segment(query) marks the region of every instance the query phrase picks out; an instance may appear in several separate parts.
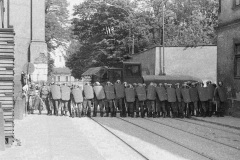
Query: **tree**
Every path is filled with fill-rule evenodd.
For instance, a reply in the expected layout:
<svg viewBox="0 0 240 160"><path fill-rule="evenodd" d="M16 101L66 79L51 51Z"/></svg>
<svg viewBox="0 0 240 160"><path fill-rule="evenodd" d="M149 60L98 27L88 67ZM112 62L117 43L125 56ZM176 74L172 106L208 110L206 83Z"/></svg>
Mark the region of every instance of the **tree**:
<svg viewBox="0 0 240 160"><path fill-rule="evenodd" d="M69 33L70 35L69 29L68 10L67 11L68 4L66 0L45 0L45 16L46 14L45 21L45 39L47 44L48 52L48 77L51 77L54 65L54 60L51 58L50 53L58 47L60 46L64 46L66 47L67 42L69 39Z"/></svg>
<svg viewBox="0 0 240 160"><path fill-rule="evenodd" d="M90 67L102 65L110 66L113 59L122 60L132 52L137 53L157 45L161 45L163 42L163 19L165 27L164 36L164 43L168 46L190 46L215 44L215 38L216 36L214 28L217 24L218 0L165 0L161 1L157 0L124 0L104 0L100 1L94 0L86 0L86 1L74 7L74 15L77 17L72 20L72 36L79 45L70 51L67 57L67 66L72 69L73 75L79 78L80 74ZM164 9L164 20L163 17L163 7Z"/></svg>

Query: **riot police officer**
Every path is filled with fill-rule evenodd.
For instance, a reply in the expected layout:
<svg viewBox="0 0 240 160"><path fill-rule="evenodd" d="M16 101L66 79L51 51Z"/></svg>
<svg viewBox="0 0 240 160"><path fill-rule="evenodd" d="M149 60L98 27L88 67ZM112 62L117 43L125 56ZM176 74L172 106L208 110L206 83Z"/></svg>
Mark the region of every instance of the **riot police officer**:
<svg viewBox="0 0 240 160"><path fill-rule="evenodd" d="M54 114L58 116L58 111L60 106L61 94L60 85L58 85L54 83L50 86L51 96L52 97L54 104L54 112L55 110Z"/></svg>
<svg viewBox="0 0 240 160"><path fill-rule="evenodd" d="M148 85L147 90L147 103L148 113L148 117L154 117L155 119L155 108L156 92L156 87L155 87L153 82L152 82Z"/></svg>
<svg viewBox="0 0 240 160"><path fill-rule="evenodd" d="M105 95L104 89L102 85L98 82L95 82L93 89L95 94L95 100L93 113L93 117L96 117L97 115L97 108L99 105L100 109L100 116L103 117L103 116L104 100L106 96Z"/></svg>
<svg viewBox="0 0 240 160"><path fill-rule="evenodd" d="M176 100L177 102L176 97L176 92L174 87L172 87L172 84L168 84L167 91L167 97L169 98L167 98L171 108L172 114L172 118L178 117L177 116L177 111Z"/></svg>
<svg viewBox="0 0 240 160"><path fill-rule="evenodd" d="M146 94L146 90L145 86L143 86L140 82L136 88L136 92L138 101L138 106L140 109L142 119L143 118L145 117L145 108L144 104L147 98ZM138 113L137 114L138 116Z"/></svg>
<svg viewBox="0 0 240 160"><path fill-rule="evenodd" d="M82 89L78 86L74 86L74 88L72 90L73 99L74 103L74 108L72 110L72 116L76 115L76 116L80 118L82 116L83 100L83 93Z"/></svg>
<svg viewBox="0 0 240 160"><path fill-rule="evenodd" d="M91 111L92 101L94 97L94 93L93 88L90 84L91 83L85 83L85 85L83 87L83 93L84 97L83 104L83 116L87 116L86 115L89 117L91 117Z"/></svg>
<svg viewBox="0 0 240 160"><path fill-rule="evenodd" d="M116 106L120 111L120 117L125 117L126 115L126 111L124 99L125 95L124 91L125 89L124 84L121 84L121 81L119 80L118 79L114 85L116 97L115 98L115 102Z"/></svg>
<svg viewBox="0 0 240 160"><path fill-rule="evenodd" d="M225 104L227 100L226 88L223 86L223 82L221 80L220 82L219 80L218 85L215 90L214 93L214 98L217 104L217 116L224 117L225 108Z"/></svg>
<svg viewBox="0 0 240 160"><path fill-rule="evenodd" d="M116 117L116 111L114 103L115 96L114 87L112 83L108 81L104 87L105 92L106 96L106 101L105 105L106 109L106 114L107 118L109 116L109 112L111 113L111 117Z"/></svg>
<svg viewBox="0 0 240 160"><path fill-rule="evenodd" d="M135 96L135 92L134 87L130 84L129 83L125 89L125 93L126 97L127 107L129 111L129 115L127 116L134 117L134 108Z"/></svg>
<svg viewBox="0 0 240 160"><path fill-rule="evenodd" d="M62 115L66 115L65 116L67 115L68 108L70 97L71 90L70 89L66 84L63 84L61 87L61 98L63 106L62 104L61 107ZM71 116L71 111L69 111L70 113Z"/></svg>
<svg viewBox="0 0 240 160"><path fill-rule="evenodd" d="M40 96L42 100L46 107L47 111L47 115L52 115L52 110L49 104L49 96L50 90L49 86L46 85L46 82L43 82L43 84L41 88L40 89Z"/></svg>

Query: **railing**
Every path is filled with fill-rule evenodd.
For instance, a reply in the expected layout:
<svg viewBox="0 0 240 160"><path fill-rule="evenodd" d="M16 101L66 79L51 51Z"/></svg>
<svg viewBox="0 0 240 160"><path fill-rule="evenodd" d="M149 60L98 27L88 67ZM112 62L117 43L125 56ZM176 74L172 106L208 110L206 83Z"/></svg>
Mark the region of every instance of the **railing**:
<svg viewBox="0 0 240 160"><path fill-rule="evenodd" d="M9 0L0 0L0 28L10 28L9 23Z"/></svg>

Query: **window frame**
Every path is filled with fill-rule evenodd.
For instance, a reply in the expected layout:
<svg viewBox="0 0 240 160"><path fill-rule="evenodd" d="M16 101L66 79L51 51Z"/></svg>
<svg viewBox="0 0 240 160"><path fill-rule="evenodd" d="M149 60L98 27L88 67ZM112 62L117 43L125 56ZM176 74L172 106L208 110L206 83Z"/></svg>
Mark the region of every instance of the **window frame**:
<svg viewBox="0 0 240 160"><path fill-rule="evenodd" d="M237 59L240 59L240 52L238 55L237 52L237 47L240 47L240 40L235 41L237 40L235 40L234 47L234 78L236 79L240 79L240 75L237 75L237 70L238 68L237 63Z"/></svg>
<svg viewBox="0 0 240 160"><path fill-rule="evenodd" d="M62 81L61 80L60 76L58 76L58 82Z"/></svg>

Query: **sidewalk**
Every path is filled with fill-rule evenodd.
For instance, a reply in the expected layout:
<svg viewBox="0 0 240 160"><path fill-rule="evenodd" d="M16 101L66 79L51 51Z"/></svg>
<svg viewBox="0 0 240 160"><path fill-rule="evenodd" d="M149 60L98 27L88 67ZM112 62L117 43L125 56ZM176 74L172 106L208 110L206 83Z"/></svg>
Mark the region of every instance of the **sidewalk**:
<svg viewBox="0 0 240 160"><path fill-rule="evenodd" d="M227 127L240 130L240 118L237 118L229 116L222 117L218 117L212 116L214 117L204 117L206 118L200 117L192 117L192 119L201 121L210 123L218 125Z"/></svg>
<svg viewBox="0 0 240 160"><path fill-rule="evenodd" d="M111 160L118 159L140 159L138 155L132 154L132 151L125 146L122 142L106 131L101 127L88 118L73 118L61 116L33 115L28 115L21 121L15 121L15 138L19 139L22 145L18 147L15 143L11 148L7 148L4 152L0 152L0 160L20 160L24 159L55 160L70 160L74 159L79 160L100 160L107 159Z"/></svg>

